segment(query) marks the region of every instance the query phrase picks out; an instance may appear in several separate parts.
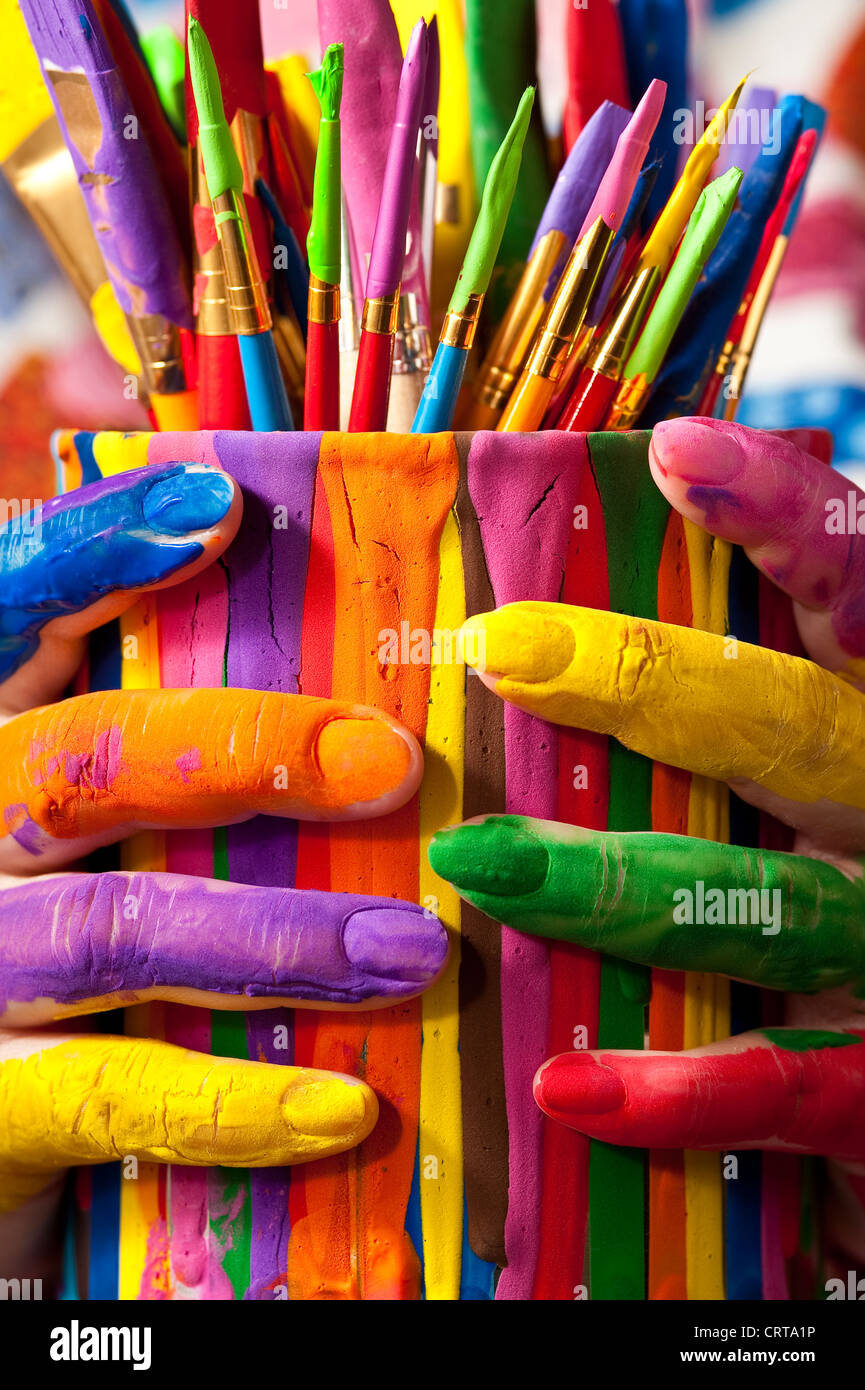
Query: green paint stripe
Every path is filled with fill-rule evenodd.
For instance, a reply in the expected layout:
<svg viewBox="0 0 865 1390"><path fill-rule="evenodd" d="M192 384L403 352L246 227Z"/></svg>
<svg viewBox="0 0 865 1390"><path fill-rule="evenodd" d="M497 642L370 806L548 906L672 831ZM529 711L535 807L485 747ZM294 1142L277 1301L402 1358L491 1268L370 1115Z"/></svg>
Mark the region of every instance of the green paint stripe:
<svg viewBox="0 0 865 1390"><path fill-rule="evenodd" d="M657 620L657 578L670 507L652 481L648 466L648 433L617 435L611 433L590 435L589 448L604 513L611 611ZM590 1298L639 1301L646 1298L646 1152L592 1141L589 1170L589 1246ZM642 1049L644 1044L645 1010L652 975L647 968L602 958L599 1027L599 1047ZM651 761L609 740L610 796L607 829L622 831L651 829Z"/></svg>

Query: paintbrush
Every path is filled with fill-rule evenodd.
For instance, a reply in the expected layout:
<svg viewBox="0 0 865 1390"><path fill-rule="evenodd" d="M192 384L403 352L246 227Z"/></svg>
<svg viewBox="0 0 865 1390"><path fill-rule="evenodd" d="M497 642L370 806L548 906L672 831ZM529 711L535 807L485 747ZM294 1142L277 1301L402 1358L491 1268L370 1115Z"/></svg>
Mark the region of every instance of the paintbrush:
<svg viewBox="0 0 865 1390"><path fill-rule="evenodd" d="M308 430L338 430L340 413L340 355L339 344L342 210L341 205L341 147L340 110L344 65L343 45L334 44L325 51L321 65L309 78L320 104L321 113L313 192L313 218L307 243L310 274L309 286L304 428Z"/></svg>
<svg viewBox="0 0 865 1390"><path fill-rule="evenodd" d="M569 153L587 123L604 101L610 101L622 107L629 107L630 101L623 43L618 8L613 0L592 0L591 4L568 6L565 40L567 60L567 89L563 120L563 138L565 151Z"/></svg>
<svg viewBox="0 0 865 1390"><path fill-rule="evenodd" d="M640 172L627 212L610 248L597 288L593 294L577 344L570 357L561 381L543 423L543 428L556 428L575 394L577 381L587 357L593 349L599 325L615 292L617 301L617 309L628 295L623 286L630 286L631 277L624 268L638 254L640 238L639 230L643 214L659 171L659 165L654 163L645 166Z"/></svg>
<svg viewBox="0 0 865 1390"><path fill-rule="evenodd" d="M435 16L439 37L441 67L438 124L437 178L434 215L434 253L431 262L425 258L424 265L429 283L431 326L440 327L467 249L476 211L475 185L471 154L468 85L462 0L435 0ZM419 17L426 17L431 6L419 0L392 0L391 6L396 19L402 44L407 45L411 30Z"/></svg>
<svg viewBox="0 0 865 1390"><path fill-rule="evenodd" d="M16 0L0 0L0 28L4 34L5 58L4 78L0 86L0 161L5 176L34 221L84 304L92 313L95 326L111 356L127 371L137 374L141 367L107 276L102 253L92 229L73 165L31 42Z"/></svg>
<svg viewBox="0 0 865 1390"><path fill-rule="evenodd" d="M742 172L734 167L708 185L699 196L675 260L636 343L625 364L615 399L603 424L603 428L624 430L634 428L705 264L712 253L731 214L742 178Z"/></svg>
<svg viewBox="0 0 865 1390"><path fill-rule="evenodd" d="M825 123L826 111L807 99L804 103L803 128L776 213L767 228L754 273L730 335L734 347L725 394L724 419L735 419L756 344L769 303L782 268L801 205L809 173L819 145ZM724 366L722 380L728 373Z"/></svg>
<svg viewBox="0 0 865 1390"><path fill-rule="evenodd" d="M731 93L715 115L690 153L682 173L666 204L660 213L644 246L637 265L637 272L656 265L663 276L666 271L711 169L719 156L732 114L736 109L747 78L746 74Z"/></svg>
<svg viewBox="0 0 865 1390"><path fill-rule="evenodd" d="M473 344L485 294L488 288L515 193L521 158L534 100L534 89L527 89L511 127L490 169L484 190L480 212L451 302L431 371L412 428L413 433L432 433L450 428L468 357Z"/></svg>
<svg viewBox="0 0 865 1390"><path fill-rule="evenodd" d="M410 206L414 181L418 133L424 87L428 29L422 19L415 27L404 60L397 101L396 116L391 137L367 279L360 345L349 426L352 432L386 429L391 369Z"/></svg>
<svg viewBox="0 0 865 1390"><path fill-rule="evenodd" d="M139 137L138 120L91 3L87 0L24 0L21 8L77 174L114 293L123 310L141 365L143 383L159 428L194 428L198 421L195 394L187 390L179 330L193 326L184 259L172 216L146 139Z"/></svg>
<svg viewBox="0 0 865 1390"><path fill-rule="evenodd" d="M244 429L250 424L244 375L229 302L221 252L206 183L198 138L198 118L187 60L185 94L194 236L193 266L199 384L199 428ZM257 178L271 174L265 152L266 93L260 32L254 0L242 0L238 13L222 0L186 0L186 18L194 17L205 29L219 71L223 105L243 170L243 191L259 263L268 266L270 253L265 220L254 190Z"/></svg>
<svg viewBox="0 0 865 1390"><path fill-rule="evenodd" d="M439 115L441 84L441 55L438 18L435 14L429 22L429 49L425 90L422 112L419 171L420 207L422 235L422 256L428 291L431 285L434 257L434 239L436 222L437 172L440 145L439 136Z"/></svg>
<svg viewBox="0 0 865 1390"><path fill-rule="evenodd" d="M664 161L649 204L648 215L650 222L655 220L668 200L676 179L681 146L677 120L683 112L690 114L688 87L688 0L619 0L619 15L624 45L629 89L634 100L652 79L663 79L667 85L667 100L652 139L649 158Z"/></svg>
<svg viewBox="0 0 865 1390"><path fill-rule="evenodd" d="M630 112L611 103L604 103L588 122L564 164L548 200L531 245L525 269L507 311L501 321L471 390L473 399L463 424L468 430L494 429L522 370L536 332L556 288L591 203L630 118Z"/></svg>
<svg viewBox="0 0 865 1390"><path fill-rule="evenodd" d="M364 292L376 228L403 63L403 54L395 21L388 0L319 0L319 25L322 49L335 42L344 44L345 72L341 110L344 195L351 232L351 268L357 318L362 317ZM410 195L405 254L401 280L404 294L415 296L418 320L427 327L430 321L426 281L422 261L422 241L418 189L413 183Z"/></svg>
<svg viewBox="0 0 865 1390"><path fill-rule="evenodd" d="M580 229L578 239L540 328L525 368L497 427L504 431L527 431L539 428L562 379L611 244L626 215L664 100L666 89L662 82L651 83L621 137Z"/></svg>
<svg viewBox="0 0 865 1390"><path fill-rule="evenodd" d="M742 298L728 332L728 336L714 370L707 383L697 411L699 415L714 416L723 390L730 404L730 392L738 392L741 383L728 376L734 356L738 355L746 325L756 297L760 299L760 320L765 311L786 253L787 238L782 235L795 198L803 186L817 145L817 133L812 129L803 132L799 138L777 203L766 223L760 245Z"/></svg>
<svg viewBox="0 0 865 1390"><path fill-rule="evenodd" d="M775 147L764 146L740 185L738 203L688 305L656 383L641 423L696 413L705 388L729 335L729 328L741 302L769 218L779 198L798 141L802 120L802 98L785 96L778 107L779 132Z"/></svg>
<svg viewBox="0 0 865 1390"><path fill-rule="evenodd" d="M745 82L743 78L709 124L691 153L680 178L640 252L634 269L625 282L613 322L595 347L577 379L569 400L558 421L558 428L570 431L592 431L600 427L610 408L627 358L639 334L659 285L668 267L710 169L718 156L731 113L735 108ZM610 283L600 288L599 299L612 287ZM605 275L612 282L613 265ZM614 260L615 246L609 260Z"/></svg>
<svg viewBox="0 0 865 1390"><path fill-rule="evenodd" d="M128 12L118 0L92 0L94 11L131 103L130 110L137 118L139 130L148 143L175 225L184 256L188 259L189 228L188 215L188 182L184 152L163 107L144 53L141 41Z"/></svg>
<svg viewBox="0 0 865 1390"><path fill-rule="evenodd" d="M403 433L410 431L433 360L432 343L429 325L429 299L435 219L435 197L439 141L438 136L438 116L441 72L438 25L434 15L427 27L427 55L425 85L421 108L419 149L412 203L418 200L421 231L421 269L426 289L425 305L421 305L414 293L403 289L400 296L387 427L390 432Z"/></svg>
<svg viewBox="0 0 865 1390"><path fill-rule="evenodd" d="M272 321L250 226L243 190L243 171L226 118L216 66L205 33L195 17L189 17L187 52L198 121L198 138L224 266L233 326L237 335L251 419L254 430L293 430L293 421L272 332Z"/></svg>

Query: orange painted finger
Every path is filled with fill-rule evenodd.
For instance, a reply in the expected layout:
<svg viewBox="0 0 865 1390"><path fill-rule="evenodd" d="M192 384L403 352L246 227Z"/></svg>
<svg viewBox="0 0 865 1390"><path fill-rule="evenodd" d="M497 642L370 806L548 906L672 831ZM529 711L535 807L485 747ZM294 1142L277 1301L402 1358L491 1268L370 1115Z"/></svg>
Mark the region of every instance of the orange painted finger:
<svg viewBox="0 0 865 1390"><path fill-rule="evenodd" d="M9 721L0 732L0 868L13 872L41 872L143 828L201 827L236 823L260 814L315 820L350 820L387 814L413 796L422 774L422 755L414 737L394 721L364 706L309 697L247 690L101 691L38 709Z"/></svg>

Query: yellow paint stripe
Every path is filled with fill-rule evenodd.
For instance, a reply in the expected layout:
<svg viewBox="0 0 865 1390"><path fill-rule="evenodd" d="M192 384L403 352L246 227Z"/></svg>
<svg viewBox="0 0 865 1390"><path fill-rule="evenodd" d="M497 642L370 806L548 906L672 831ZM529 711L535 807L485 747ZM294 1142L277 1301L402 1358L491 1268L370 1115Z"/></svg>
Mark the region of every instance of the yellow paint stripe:
<svg viewBox="0 0 865 1390"><path fill-rule="evenodd" d="M150 1237L159 1227L158 1164L140 1164L137 1180L125 1180L121 1183L119 1299L133 1301L139 1298L143 1276L152 1257L159 1258L150 1245ZM121 686L123 690L158 689L161 683L155 598L147 596L121 617L119 621L122 659ZM148 465L149 432L132 435L112 432L98 434L94 443L94 457L103 475L109 477ZM121 851L122 868L131 871L164 871L166 866L164 834L150 830L124 842ZM160 1006L145 1005L125 1010L125 1030L131 1036L163 1037ZM168 1267L156 1275L160 1283L170 1278Z"/></svg>
<svg viewBox="0 0 865 1390"><path fill-rule="evenodd" d="M419 1122L420 1193L425 1271L425 1291L427 1300L459 1300L463 1214L463 1163L458 994L460 906L457 893L431 870L427 856L428 843L438 828L462 819L466 669L442 643L440 661L432 665L426 741L427 763L419 800L420 856L419 889L421 903L437 913L448 929L453 950L445 975L422 997L422 1047ZM464 581L459 532L453 513L446 522L440 545L440 573L435 625L440 632L456 633L465 619Z"/></svg>
<svg viewBox="0 0 865 1390"><path fill-rule="evenodd" d="M687 1150L684 1154L686 1222L686 1279L688 1299L698 1301L724 1299L724 1217L721 1155ZM694 628L725 634L731 548L686 520L684 526L689 563ZM726 1036L729 1024L729 982L707 973L687 972L685 981L684 1047L688 1049ZM691 782L688 818L689 835L729 842L729 794L724 784L695 775Z"/></svg>

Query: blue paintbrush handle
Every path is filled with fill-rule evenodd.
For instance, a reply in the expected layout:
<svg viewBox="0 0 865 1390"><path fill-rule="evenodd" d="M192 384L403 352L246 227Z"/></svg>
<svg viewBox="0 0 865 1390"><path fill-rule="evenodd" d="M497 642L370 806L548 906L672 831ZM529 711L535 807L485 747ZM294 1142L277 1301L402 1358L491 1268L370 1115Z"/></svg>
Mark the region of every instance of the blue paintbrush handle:
<svg viewBox="0 0 865 1390"><path fill-rule="evenodd" d="M257 432L276 431L291 431L295 428L290 406L281 372L272 333L267 331L261 333L237 335L253 431Z"/></svg>
<svg viewBox="0 0 865 1390"><path fill-rule="evenodd" d="M412 427L412 433L433 433L450 430L468 358L467 350L440 342L438 347Z"/></svg>

